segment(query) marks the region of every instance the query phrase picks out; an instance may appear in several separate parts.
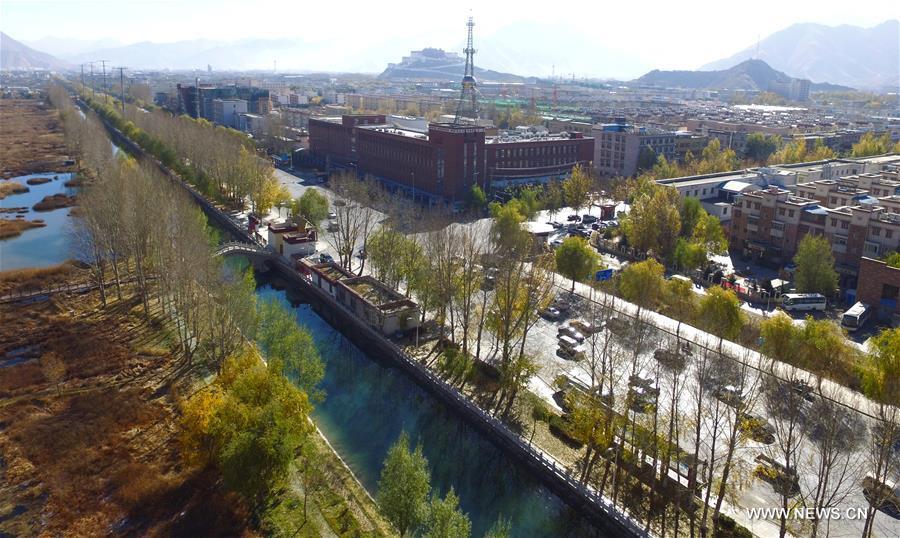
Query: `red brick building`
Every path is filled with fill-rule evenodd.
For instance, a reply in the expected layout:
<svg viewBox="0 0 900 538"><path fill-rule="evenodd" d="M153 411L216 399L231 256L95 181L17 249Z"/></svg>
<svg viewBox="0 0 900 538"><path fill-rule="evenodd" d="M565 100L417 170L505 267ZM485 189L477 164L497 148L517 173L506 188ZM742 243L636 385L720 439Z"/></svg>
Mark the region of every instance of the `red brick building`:
<svg viewBox="0 0 900 538"><path fill-rule="evenodd" d="M883 319L900 313L898 306L900 302L900 268L890 267L883 261L863 257L860 261L859 281L857 291L857 300L867 304L876 309L878 317Z"/></svg>
<svg viewBox="0 0 900 538"><path fill-rule="evenodd" d="M423 197L454 202L463 200L475 184L486 190L520 184L543 182L568 175L576 164L589 165L593 155L594 140L579 133L522 137L487 137L483 126L442 123L429 123L426 131L398 127L386 123L383 115L346 115L341 118L311 118L309 122L310 154L319 164L356 166L359 172L373 175L389 184Z"/></svg>

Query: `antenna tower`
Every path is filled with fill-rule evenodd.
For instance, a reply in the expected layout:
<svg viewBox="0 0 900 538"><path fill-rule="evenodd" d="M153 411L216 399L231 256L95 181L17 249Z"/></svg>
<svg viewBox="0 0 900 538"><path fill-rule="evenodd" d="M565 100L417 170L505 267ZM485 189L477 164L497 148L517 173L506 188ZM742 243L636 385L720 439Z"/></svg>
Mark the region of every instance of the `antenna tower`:
<svg viewBox="0 0 900 538"><path fill-rule="evenodd" d="M467 46L465 50L466 57L465 72L462 81L462 87L454 121L455 124L459 124L462 118L469 118L473 121L479 120L479 108L477 94L477 83L474 73L474 63L473 59L475 51L473 44L473 33L474 21L470 15L467 24L468 29Z"/></svg>

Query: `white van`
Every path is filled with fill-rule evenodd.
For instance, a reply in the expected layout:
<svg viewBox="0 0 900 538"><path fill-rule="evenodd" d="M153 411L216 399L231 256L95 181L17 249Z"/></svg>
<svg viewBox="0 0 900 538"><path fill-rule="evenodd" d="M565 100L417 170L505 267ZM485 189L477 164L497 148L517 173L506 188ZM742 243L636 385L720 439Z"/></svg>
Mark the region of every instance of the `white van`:
<svg viewBox="0 0 900 538"><path fill-rule="evenodd" d="M844 313L841 319L841 326L848 330L850 332L854 332L863 326L871 315L872 309L866 304L861 302L857 302L849 309Z"/></svg>

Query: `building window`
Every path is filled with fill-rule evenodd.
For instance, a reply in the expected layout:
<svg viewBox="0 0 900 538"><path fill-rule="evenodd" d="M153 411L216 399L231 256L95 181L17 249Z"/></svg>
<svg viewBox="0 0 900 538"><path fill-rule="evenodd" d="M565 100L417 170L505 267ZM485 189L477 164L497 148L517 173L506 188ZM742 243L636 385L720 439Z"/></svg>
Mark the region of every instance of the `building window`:
<svg viewBox="0 0 900 538"><path fill-rule="evenodd" d="M893 237L893 230L887 229L885 231L885 238L889 239Z"/></svg>
<svg viewBox="0 0 900 538"><path fill-rule="evenodd" d="M873 237L874 236L880 236L881 234L881 228L877 227L874 227L871 229Z"/></svg>
<svg viewBox="0 0 900 538"><path fill-rule="evenodd" d="M849 227L849 221L842 221L841 224L841 228L844 229L848 229Z"/></svg>

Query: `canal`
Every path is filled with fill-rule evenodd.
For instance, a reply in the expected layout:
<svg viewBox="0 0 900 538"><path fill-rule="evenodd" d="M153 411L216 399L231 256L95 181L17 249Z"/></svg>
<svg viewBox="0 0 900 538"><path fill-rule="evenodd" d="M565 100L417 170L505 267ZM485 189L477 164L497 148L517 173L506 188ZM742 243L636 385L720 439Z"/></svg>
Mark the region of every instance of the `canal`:
<svg viewBox="0 0 900 538"><path fill-rule="evenodd" d="M322 388L326 393L324 401L317 403L314 418L323 433L370 493L376 495L381 465L389 448L404 430L412 440L420 443L429 462L433 487L443 495L452 486L460 498L460 506L472 519L473 537L482 536L499 517L511 520L514 537L567 537L602 536L599 532L529 474L427 392L419 387L401 371L387 362L360 350L336 329L320 318L298 294L286 289L278 276L257 274L259 298L273 297L294 309L298 323L312 334L326 367Z"/></svg>

